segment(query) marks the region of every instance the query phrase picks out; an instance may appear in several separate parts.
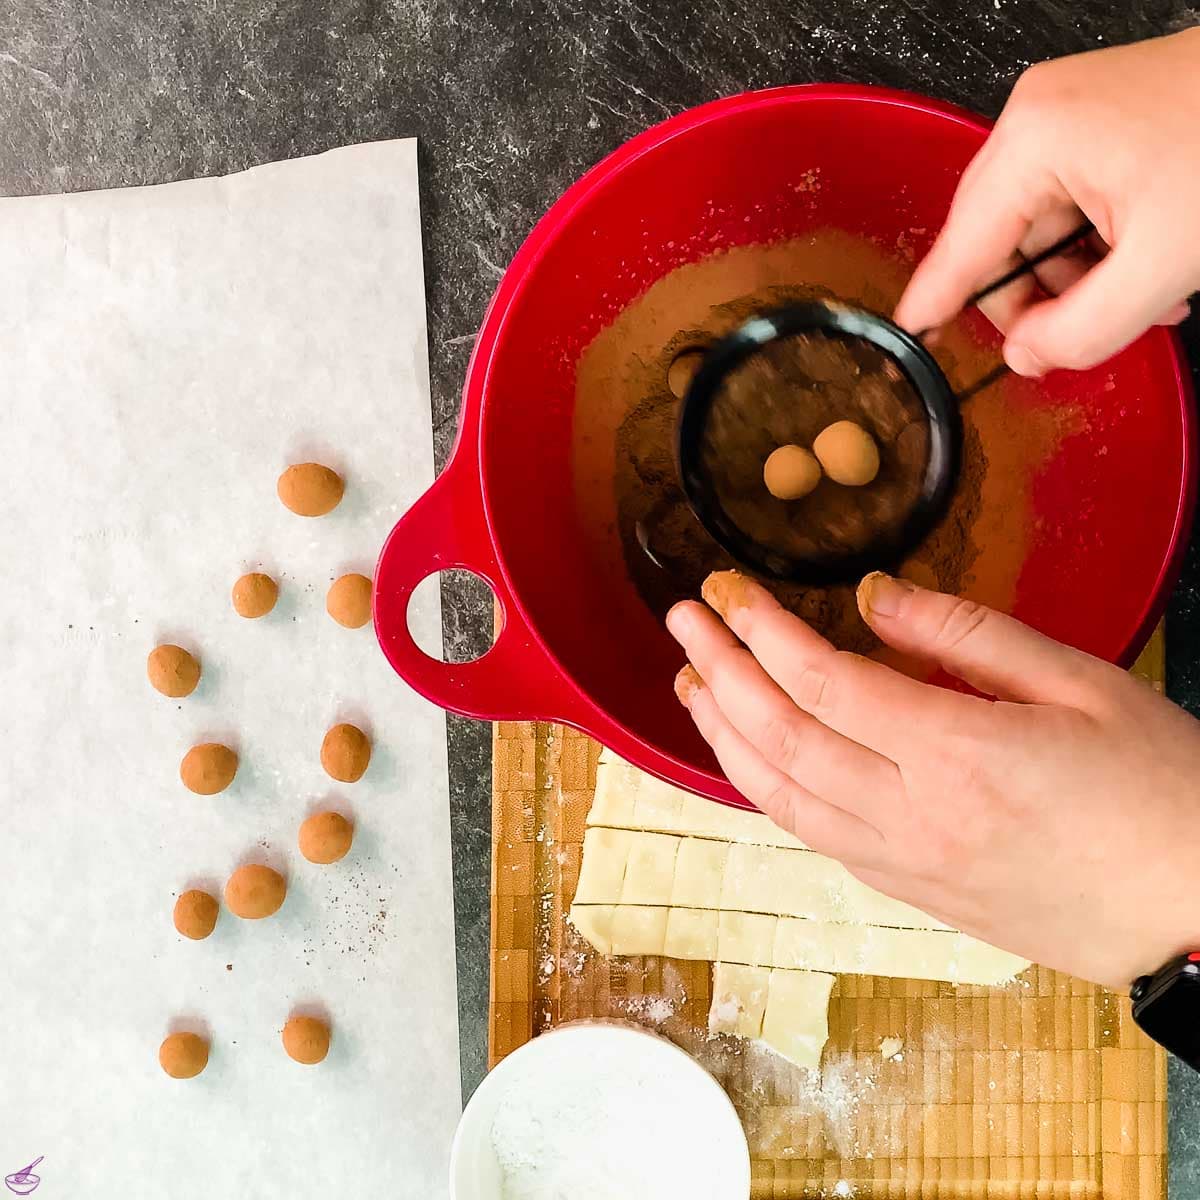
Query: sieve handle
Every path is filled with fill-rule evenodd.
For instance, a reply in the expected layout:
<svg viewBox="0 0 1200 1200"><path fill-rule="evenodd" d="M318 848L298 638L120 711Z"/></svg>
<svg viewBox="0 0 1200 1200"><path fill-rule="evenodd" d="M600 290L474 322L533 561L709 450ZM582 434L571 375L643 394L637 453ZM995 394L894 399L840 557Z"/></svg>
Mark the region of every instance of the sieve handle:
<svg viewBox="0 0 1200 1200"><path fill-rule="evenodd" d="M964 310L971 307L1020 278L1035 271L1038 266L1053 258L1058 256L1095 232L1095 225L1090 221L1086 221L1070 233L1030 258L1026 259L1003 275L969 296L962 306ZM958 393L958 402L962 404L1009 373L1011 369L1006 364L1002 363L975 382ZM933 327L921 331L916 336L922 340L933 331Z"/></svg>

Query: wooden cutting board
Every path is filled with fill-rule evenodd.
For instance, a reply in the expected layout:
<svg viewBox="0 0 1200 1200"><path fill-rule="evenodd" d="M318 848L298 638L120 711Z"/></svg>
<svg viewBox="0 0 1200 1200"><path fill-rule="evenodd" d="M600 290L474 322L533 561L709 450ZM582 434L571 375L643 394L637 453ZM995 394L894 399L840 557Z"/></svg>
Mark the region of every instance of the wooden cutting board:
<svg viewBox="0 0 1200 1200"><path fill-rule="evenodd" d="M1126 1001L1089 984L1037 967L1003 990L853 975L839 978L830 1006L830 1037L819 1078L792 1067L758 1045L708 1035L709 964L652 958L603 959L564 921L578 878L585 821L593 794L599 746L575 731L540 723L503 723L495 726L490 1037L491 1065L532 1037L561 1022L594 1017L636 1021L674 1040L698 1058L727 1088L744 1122L753 1161L753 1197L786 1200L799 1197L952 1198L1159 1200L1166 1195L1166 1056L1134 1027ZM1161 689L1164 664L1161 631L1134 669ZM899 1057L885 1061L879 1051L883 1038L901 1039Z"/></svg>

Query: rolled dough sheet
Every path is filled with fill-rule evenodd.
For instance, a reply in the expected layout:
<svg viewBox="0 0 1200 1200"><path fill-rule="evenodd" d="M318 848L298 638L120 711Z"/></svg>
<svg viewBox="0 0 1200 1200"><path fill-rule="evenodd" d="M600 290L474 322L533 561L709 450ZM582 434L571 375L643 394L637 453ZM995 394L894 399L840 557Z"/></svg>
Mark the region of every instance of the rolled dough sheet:
<svg viewBox="0 0 1200 1200"><path fill-rule="evenodd" d="M865 974L986 985L1006 984L1029 965L1027 961L952 930L909 930L845 924L710 909L718 915L717 957L723 961L750 966L777 967L843 974ZM666 936L673 909L626 905L575 905L569 910L572 923L601 953L617 955L667 955ZM589 935L599 924L602 930L611 929L611 937Z"/></svg>
<svg viewBox="0 0 1200 1200"><path fill-rule="evenodd" d="M859 881L841 864L811 851L594 826L586 831L580 877L575 899L581 903L667 905L753 912L828 921L922 929L947 929L946 925L910 906L880 894Z"/></svg>
<svg viewBox="0 0 1200 1200"><path fill-rule="evenodd" d="M696 796L646 774L605 749L598 764L596 790L587 821L588 825L682 835L804 850L803 843L775 825L761 813L734 809Z"/></svg>
<svg viewBox="0 0 1200 1200"><path fill-rule="evenodd" d="M0 1177L41 1155L39 1197L294 1200L445 1195L449 1145L461 1107L444 717L392 673L369 630L343 630L323 610L330 580L349 570L369 574L390 527L434 479L415 141L357 146L231 176L104 193L0 200L0 444L6 451L0 509L0 642L5 647L0 718L10 748L0 786L0 938L10 972L0 991ZM210 938L189 943L171 925L175 894L196 885L216 892L245 857L283 868L290 882L283 909L265 921L239 921L224 909ZM294 516L275 497L276 478L287 464L317 459L343 472L348 488L339 508L316 521ZM356 816L355 846L343 862L320 868L299 857L295 835L308 810L331 801ZM351 788L332 788L318 761L323 732L339 719L363 723L376 743L369 771ZM228 739L240 749L241 769L227 792L201 799L182 789L178 762L193 742ZM279 1032L294 1006L323 1006L333 1021L333 1048L320 1067L298 1067L283 1053ZM163 639L196 649L204 671L197 691L169 701L147 685L146 654ZM213 1051L202 1076L177 1082L159 1070L157 1046L172 1027L208 1032ZM233 613L230 587L245 570L265 570L282 584L276 611L257 621ZM441 639L436 599L410 613L423 643Z"/></svg>

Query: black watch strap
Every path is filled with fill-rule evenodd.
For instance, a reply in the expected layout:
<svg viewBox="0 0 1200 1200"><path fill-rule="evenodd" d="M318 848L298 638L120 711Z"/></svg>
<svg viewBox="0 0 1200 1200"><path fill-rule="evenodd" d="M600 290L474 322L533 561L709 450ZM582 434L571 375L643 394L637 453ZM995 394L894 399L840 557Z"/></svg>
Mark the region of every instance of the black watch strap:
<svg viewBox="0 0 1200 1200"><path fill-rule="evenodd" d="M1132 1009L1134 1020L1147 1035L1180 1059L1200 1072L1200 950L1174 958L1154 974L1140 977L1131 988Z"/></svg>

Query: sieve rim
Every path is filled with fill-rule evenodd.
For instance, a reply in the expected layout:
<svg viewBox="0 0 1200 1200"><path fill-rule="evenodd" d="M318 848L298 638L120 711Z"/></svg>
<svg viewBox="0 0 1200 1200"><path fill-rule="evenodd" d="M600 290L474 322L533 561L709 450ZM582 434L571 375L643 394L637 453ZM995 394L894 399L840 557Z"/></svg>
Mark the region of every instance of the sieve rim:
<svg viewBox="0 0 1200 1200"><path fill-rule="evenodd" d="M742 564L767 577L815 586L856 582L871 571L895 565L908 555L931 531L946 512L961 469L963 433L957 398L938 362L920 340L880 313L834 301L812 300L765 310L710 347L683 397L676 426L675 453L677 471L688 506L713 539ZM789 556L752 540L728 514L701 462L701 441L710 410L726 378L749 358L774 342L812 332L867 341L894 362L908 379L924 411L929 430L929 452L919 494L899 526L862 549L803 557Z"/></svg>

